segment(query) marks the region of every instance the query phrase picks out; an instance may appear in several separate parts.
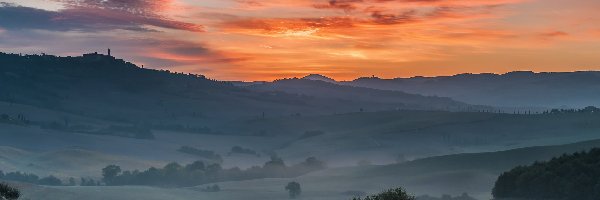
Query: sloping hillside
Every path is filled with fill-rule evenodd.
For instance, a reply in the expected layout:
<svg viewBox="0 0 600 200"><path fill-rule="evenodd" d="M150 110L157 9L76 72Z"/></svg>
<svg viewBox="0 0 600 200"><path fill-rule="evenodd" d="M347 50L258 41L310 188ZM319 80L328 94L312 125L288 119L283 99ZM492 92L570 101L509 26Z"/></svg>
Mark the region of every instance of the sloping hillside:
<svg viewBox="0 0 600 200"><path fill-rule="evenodd" d="M373 107L377 110L386 110L386 108L431 110L431 109L442 110L458 110L470 107L474 110L490 109L490 107L480 106L472 106L446 98L409 94L404 92L385 90L374 89L362 87L344 86L323 78L315 78L313 74L313 77L298 79L285 79L259 84L255 84L245 87L254 91L269 92L275 91L332 100L343 104L368 105L370 102L379 106L363 107L356 107L354 111L373 111Z"/></svg>
<svg viewBox="0 0 600 200"><path fill-rule="evenodd" d="M600 101L600 72L590 71L580 72L544 73L522 72L512 72L504 74L462 74L451 76L384 79L373 77L357 79L353 81L341 82L340 84L388 90L402 91L410 93L426 95L434 95L452 98L456 100L473 104L514 107L544 107L557 108L562 106L573 107L598 106Z"/></svg>
<svg viewBox="0 0 600 200"><path fill-rule="evenodd" d="M386 163L393 162L401 156L411 159L437 155L471 152L493 151L537 145L549 145L562 144L600 138L597 133L600 129L600 115L587 113L542 114L530 115L488 113L429 111L385 111L383 112L362 112L322 116L291 116L285 117L235 121L223 129L237 130L246 134L261 133L267 136L277 136L281 146L275 150L278 154L287 158L300 158L312 155L330 161L332 165L354 165L363 159L376 163Z"/></svg>
<svg viewBox="0 0 600 200"><path fill-rule="evenodd" d="M349 96L331 92L328 96L318 95L311 96L269 91L253 91L237 87L230 83L211 80L199 75L175 73L141 68L131 63L109 56L98 54L89 54L79 57L59 57L47 55L22 55L0 53L0 100L14 104L24 104L119 122L166 124L176 123L180 125L221 122L225 119L234 119L238 117L251 117L288 115L300 113L306 115L340 113L355 111L361 108L368 110L387 110L399 108L435 109L467 105L444 98L422 97L415 95L402 94L384 103L373 98L356 101ZM410 106L401 106L408 102L413 102Z"/></svg>

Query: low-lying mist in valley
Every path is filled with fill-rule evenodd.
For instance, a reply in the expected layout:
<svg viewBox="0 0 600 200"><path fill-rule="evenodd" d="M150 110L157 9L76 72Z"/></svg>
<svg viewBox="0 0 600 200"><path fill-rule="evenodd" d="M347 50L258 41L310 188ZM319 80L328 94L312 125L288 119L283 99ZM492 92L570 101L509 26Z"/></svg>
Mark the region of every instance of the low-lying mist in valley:
<svg viewBox="0 0 600 200"><path fill-rule="evenodd" d="M584 102L600 99L574 92L561 108L552 104L533 104L531 99L514 104L498 104L478 98L489 94L473 87L469 95L454 99L432 90L418 94L406 93L404 87L419 85L418 81L411 80L410 85L396 88L396 82L379 80L340 82L318 75L256 83L217 81L198 75L146 69L108 55L90 54L80 57L62 57L43 55L0 54L0 179L8 199L13 198L17 189L20 199L211 199L285 199L290 198L323 200L356 199L367 200L389 195L397 199L438 200L483 200L498 197L539 197L534 193L526 193L507 186L504 193L492 192L501 189L496 181L501 177L501 183L529 184L505 177L518 173L518 166L535 165L563 155L589 150L600 146L600 111L597 107L572 103L577 97ZM476 76L460 76L460 85L467 91L471 79L487 82L501 81L516 74L505 74L489 80ZM536 79L546 79L558 76L568 80L569 74L559 74ZM575 78L565 87L578 85ZM585 159L595 160L596 151ZM425 82L423 87L430 88L433 83ZM543 75L527 73L526 77ZM585 183L598 183L594 178Z"/></svg>

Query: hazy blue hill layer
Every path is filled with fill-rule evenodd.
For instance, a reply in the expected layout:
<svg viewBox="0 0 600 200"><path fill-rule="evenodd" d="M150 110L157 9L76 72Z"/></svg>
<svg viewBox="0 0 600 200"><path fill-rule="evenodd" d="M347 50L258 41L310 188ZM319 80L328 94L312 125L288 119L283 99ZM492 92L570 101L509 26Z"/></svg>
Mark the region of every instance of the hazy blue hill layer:
<svg viewBox="0 0 600 200"><path fill-rule="evenodd" d="M263 133L267 135L286 135L280 148L276 149L279 154L287 156L314 154L326 160L335 160L334 165L339 161L346 165L352 165L361 160L366 160L377 163L391 162L402 156L409 158L458 153L502 150L537 145L547 145L562 144L600 138L597 133L600 129L600 114L582 113L543 114L531 115L466 112L422 111L386 111L384 112L362 112L323 116L291 116L283 118L273 118L237 121L226 128L233 130L242 130L248 133Z"/></svg>
<svg viewBox="0 0 600 200"><path fill-rule="evenodd" d="M285 79L272 82L251 85L247 87L252 90L259 91L277 91L321 98L326 99L335 100L341 103L350 102L370 102L382 105L389 105L393 106L397 109L419 109L426 110L430 109L445 110L460 110L469 107L474 110L490 109L489 107L481 106L470 106L460 102L454 101L450 98L446 98L409 94L404 92L387 90L374 89L363 87L346 86L337 84L332 80L311 78L306 78L300 79ZM366 111L369 108L361 108Z"/></svg>
<svg viewBox="0 0 600 200"><path fill-rule="evenodd" d="M600 72L590 71L580 72L543 73L523 72L512 72L504 74L463 74L451 76L384 79L369 77L346 82L340 82L341 84L379 89L402 91L410 93L426 95L435 95L452 98L456 100L473 104L502 106L558 107L562 106L583 107L590 105L599 105L600 99Z"/></svg>
<svg viewBox="0 0 600 200"><path fill-rule="evenodd" d="M425 157L470 152L495 151L537 145L555 145L600 138L597 134L600 130L600 114L574 113L535 115L525 115L431 111L387 111L385 112L362 112L322 116L300 116L272 117L231 121L225 126L216 126L212 129L232 134L191 134L174 131L152 130L155 139L146 139L142 141L138 139L64 131L60 129L43 129L36 125L0 124L0 146L9 146L22 149L44 151L58 151L75 146L79 149L84 149L109 154L134 157L143 160L158 160L166 162L186 160L185 163L200 159L196 156L182 153L178 151L183 145L213 151L222 156L228 167L237 166L247 167L252 164L262 164L269 156L242 155L226 156L234 146L249 148L264 155L274 152L293 164L313 155L327 162L331 166L352 166L362 161L379 164ZM55 112L16 105L11 106L1 103L1 112L23 113L31 117L35 121L62 121L62 117L68 117L70 126L85 124L101 129L109 122L71 116L61 112ZM90 170L98 172L96 168Z"/></svg>
<svg viewBox="0 0 600 200"><path fill-rule="evenodd" d="M600 147L600 140L588 141L564 145L528 147L510 150L496 152L478 153L471 153L432 157L420 159L402 164L398 164L379 167L375 169L370 169L368 173L372 175L378 173L382 175L392 171L404 173L419 173L435 171L452 170L480 170L499 173L516 166L523 165L529 165L536 161L546 161L559 156L580 151L586 151L590 149Z"/></svg>
<svg viewBox="0 0 600 200"><path fill-rule="evenodd" d="M149 121L166 123L170 121L203 120L255 116L272 116L298 114L327 114L357 111L361 108L368 110L386 110L399 108L414 109L433 109L467 105L445 98L438 98L404 94L397 96L394 101L382 102L374 99L356 100L344 93L332 94L327 99L320 96L300 95L269 91L253 91L237 87L229 83L207 79L203 76L140 68L133 64L113 57L97 54L89 54L78 57L60 57L45 55L30 55L0 54L0 100L18 104L26 104L119 121ZM435 106L428 106L432 102L436 102ZM405 104L408 100L413 104Z"/></svg>

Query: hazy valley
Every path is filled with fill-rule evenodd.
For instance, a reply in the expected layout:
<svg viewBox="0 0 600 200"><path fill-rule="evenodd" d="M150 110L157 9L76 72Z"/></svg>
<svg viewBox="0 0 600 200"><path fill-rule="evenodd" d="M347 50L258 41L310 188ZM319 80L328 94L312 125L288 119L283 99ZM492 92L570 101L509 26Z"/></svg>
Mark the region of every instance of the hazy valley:
<svg viewBox="0 0 600 200"><path fill-rule="evenodd" d="M562 85L560 90L540 79L534 88L505 86L496 97L481 89L482 85L503 85L497 81L510 75L470 75L434 78L419 83L416 78L404 80L359 79L351 82L337 82L327 79L315 80L313 76L258 83L226 82L207 79L203 76L145 69L113 57L98 54L76 57L0 54L0 139L0 169L6 175L0 178L21 187L25 199L285 199L288 195L283 188L287 182L296 181L302 185L302 199L347 199L401 186L423 199L426 195L439 197L446 193L457 197L465 192L476 199L489 199L496 180L501 173L518 166L600 146L600 113L593 103L595 98L578 85L598 80L573 78L573 84ZM132 184L144 178L146 169L167 173L172 166L176 173L186 174L197 160L202 162L202 169L214 166L216 177L210 178L208 171L195 181L176 186L160 182ZM534 104L535 99L519 98L519 103L501 103L483 99L505 99L520 92L534 93L552 93L556 90L570 91L569 98L533 95L548 100L547 104ZM109 165L117 165L121 171L116 176L123 184L113 186L102 170ZM564 79L586 75L595 76L594 72L561 73ZM18 171L39 176L35 181L10 173ZM47 185L47 175L60 180L60 185ZM461 93L435 85L437 83L465 91ZM462 80L456 85L444 83L458 78ZM541 91L538 87L550 87L549 91ZM560 108L555 105L567 105L570 109ZM524 73L535 77L543 75ZM218 184L218 190L210 188Z"/></svg>

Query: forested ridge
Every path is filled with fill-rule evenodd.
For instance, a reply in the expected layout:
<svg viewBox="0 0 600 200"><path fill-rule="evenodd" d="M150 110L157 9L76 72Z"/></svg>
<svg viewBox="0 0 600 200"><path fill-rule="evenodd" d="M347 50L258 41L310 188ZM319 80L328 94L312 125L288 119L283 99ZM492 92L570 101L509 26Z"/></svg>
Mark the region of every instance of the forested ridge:
<svg viewBox="0 0 600 200"><path fill-rule="evenodd" d="M520 166L502 174L496 182L493 191L493 196L498 199L513 198L560 200L596 200L600 199L600 148L595 148L587 152L579 152L554 158L546 162L537 162L529 166Z"/></svg>

